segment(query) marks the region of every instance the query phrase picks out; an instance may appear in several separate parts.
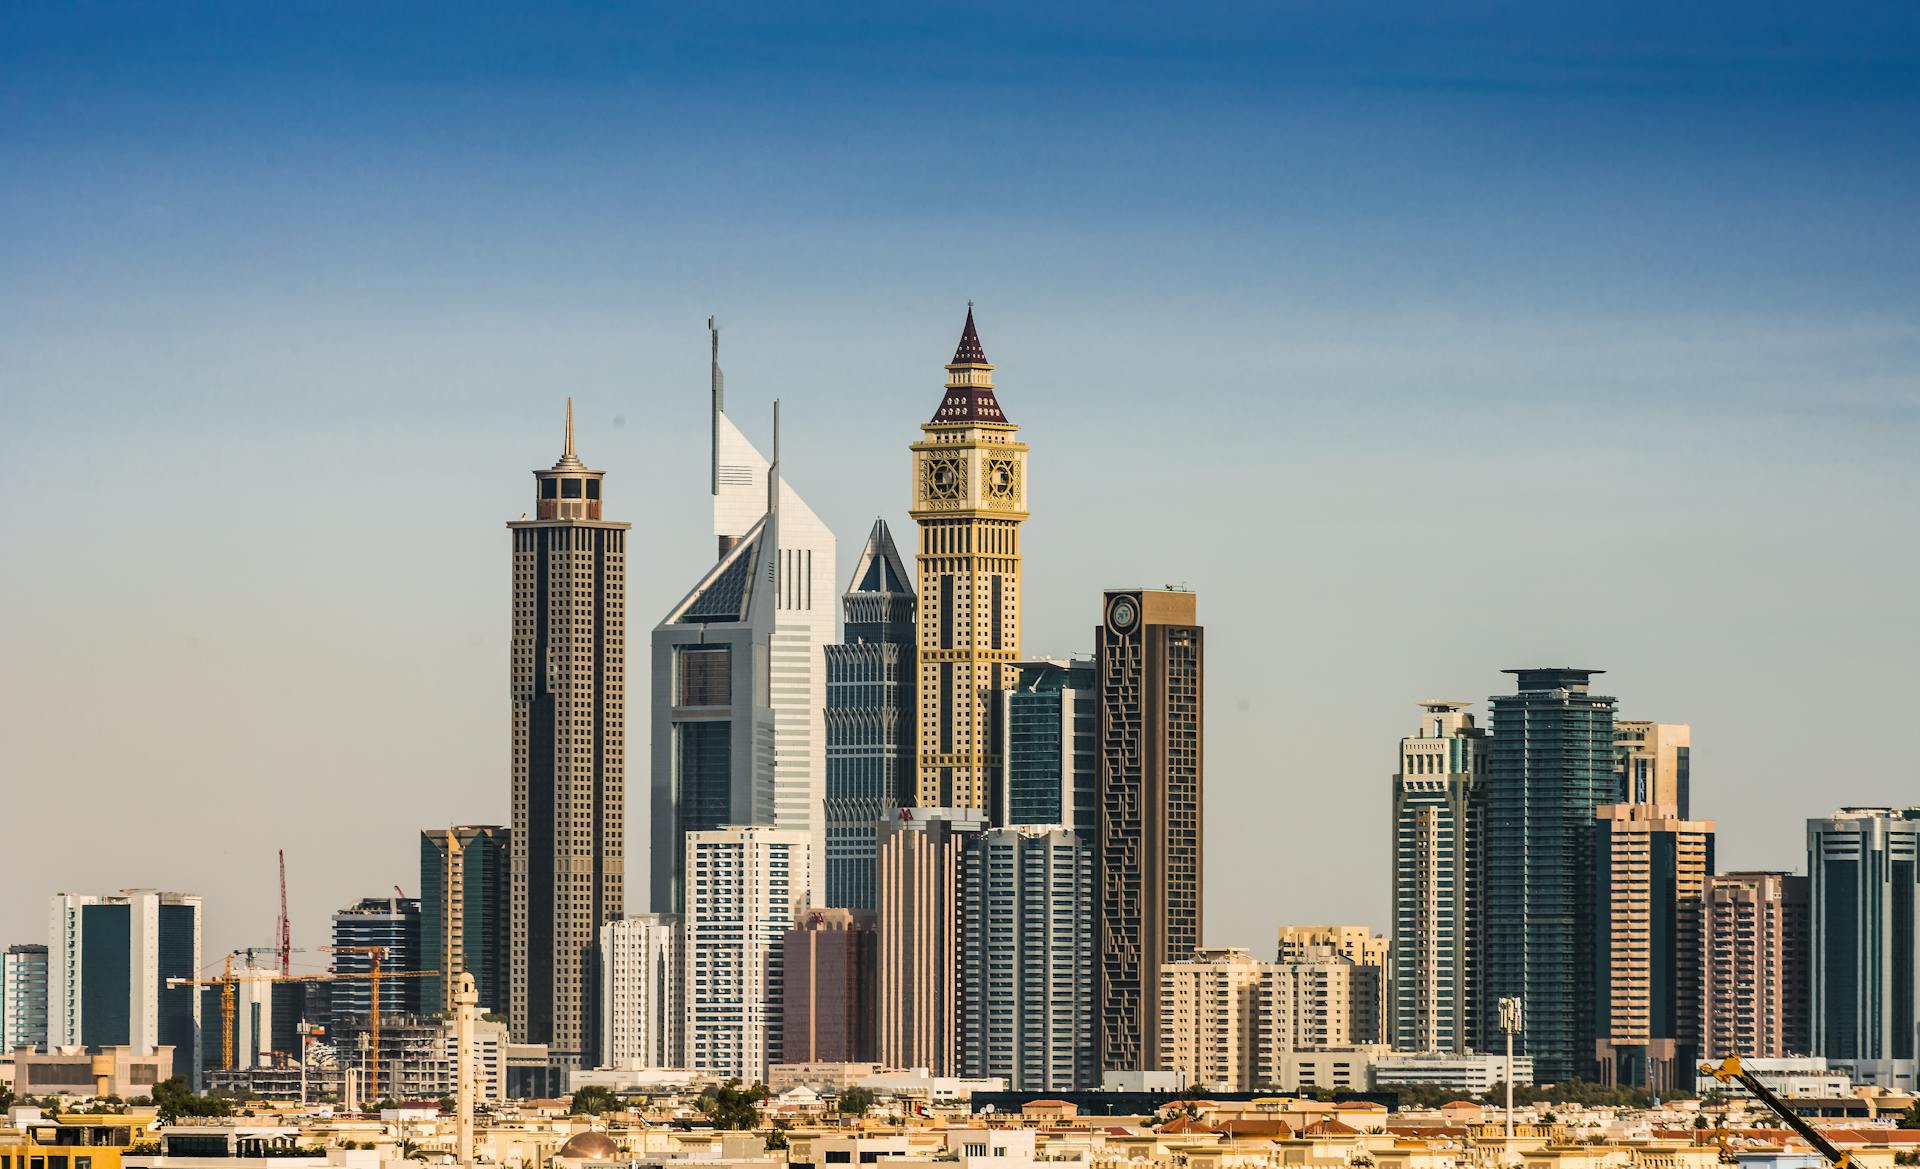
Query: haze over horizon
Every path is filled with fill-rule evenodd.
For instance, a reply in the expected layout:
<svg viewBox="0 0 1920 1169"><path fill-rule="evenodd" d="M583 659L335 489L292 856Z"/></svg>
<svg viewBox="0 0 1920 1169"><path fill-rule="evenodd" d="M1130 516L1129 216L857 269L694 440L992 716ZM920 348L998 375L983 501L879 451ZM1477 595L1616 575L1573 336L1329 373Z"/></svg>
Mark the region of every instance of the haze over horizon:
<svg viewBox="0 0 1920 1169"><path fill-rule="evenodd" d="M417 882L420 828L508 819L508 521L531 509L532 469L553 463L570 394L584 461L607 472L607 516L635 524L629 563L629 907L646 881L647 631L708 567L705 318L720 315L730 411L765 448L771 399L782 399L783 470L838 535L843 580L876 514L910 545L908 446L932 410L970 298L1004 407L1031 447L1024 653L1087 652L1103 588L1176 582L1195 588L1207 636L1206 941L1269 951L1281 922L1386 922L1388 781L1420 700L1503 692L1506 666L1589 665L1625 716L1693 725L1693 814L1719 822L1719 868L1805 869L1804 820L1844 804L1917 803L1905 675L1920 651L1920 459L1919 157L1920 17L1910 6L1617 8L1232 6L1173 14L1148 6L863 6L826 10L414 7L379 14L332 4L102 5L0 11L0 617L8 895L0 899L0 944L45 940L48 895L156 885L206 896L205 956L272 941L275 848L288 850L296 945L319 945L333 908Z"/></svg>

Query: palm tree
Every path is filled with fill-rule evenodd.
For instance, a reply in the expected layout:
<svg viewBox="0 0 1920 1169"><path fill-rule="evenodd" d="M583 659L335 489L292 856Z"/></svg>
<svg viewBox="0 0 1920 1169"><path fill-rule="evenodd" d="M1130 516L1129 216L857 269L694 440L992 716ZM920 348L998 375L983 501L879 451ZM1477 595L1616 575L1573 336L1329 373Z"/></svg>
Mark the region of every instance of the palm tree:
<svg viewBox="0 0 1920 1169"><path fill-rule="evenodd" d="M418 1161L426 1161L426 1151L410 1138L405 1138L400 1141L397 1148L403 1159Z"/></svg>

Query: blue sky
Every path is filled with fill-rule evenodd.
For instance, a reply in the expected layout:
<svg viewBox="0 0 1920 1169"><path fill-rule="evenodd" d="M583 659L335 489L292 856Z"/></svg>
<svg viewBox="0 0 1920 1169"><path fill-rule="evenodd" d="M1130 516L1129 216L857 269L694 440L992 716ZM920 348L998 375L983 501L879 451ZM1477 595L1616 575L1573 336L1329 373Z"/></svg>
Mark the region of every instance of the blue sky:
<svg viewBox="0 0 1920 1169"><path fill-rule="evenodd" d="M1697 813L1720 820L1725 867L1801 865L1804 818L1841 803L1912 800L1906 684L1916 633L1920 272L1920 30L1912 7L1404 5L800 7L24 4L0 12L0 541L0 726L14 871L37 874L0 904L0 942L36 938L53 889L157 884L209 894L209 953L270 935L272 849L289 848L297 927L314 941L333 905L416 881L412 833L425 825L506 817L506 520L527 509L528 470L556 456L562 398L576 397L582 455L609 471L609 505L649 541L631 569L635 642L704 567L704 318L721 315L732 408L762 435L766 402L783 398L790 478L839 532L847 559L876 513L906 531L907 445L930 410L968 298L1012 416L1033 446L1027 648L1086 650L1104 586L1185 581L1211 629L1207 936L1265 950L1282 920L1384 921L1386 780L1418 699L1494 693L1506 665L1598 665L1626 715L1695 724ZM636 840L644 801L644 694L630 723ZM75 792L109 810L81 850L68 833Z"/></svg>

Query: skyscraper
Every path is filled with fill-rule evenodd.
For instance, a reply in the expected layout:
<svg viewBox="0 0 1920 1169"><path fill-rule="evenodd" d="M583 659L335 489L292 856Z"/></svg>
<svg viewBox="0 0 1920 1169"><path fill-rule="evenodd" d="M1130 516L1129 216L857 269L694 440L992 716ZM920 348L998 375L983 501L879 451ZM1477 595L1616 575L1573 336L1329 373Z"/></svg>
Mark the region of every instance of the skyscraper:
<svg viewBox="0 0 1920 1169"><path fill-rule="evenodd" d="M603 1065L629 1064L644 1068L678 1068L684 1066L684 1005L681 992L683 974L678 917L649 913L602 925L600 938L603 1035L600 1048Z"/></svg>
<svg viewBox="0 0 1920 1169"><path fill-rule="evenodd" d="M510 522L513 552L513 630L510 660L512 801L509 1020L514 1042L547 1044L554 1067L570 1069L595 1062L592 1049L599 1036L596 943L599 926L624 915L625 739L625 539L629 525L603 518L603 471L589 469L575 454L572 409L569 399L564 453L551 469L536 471L536 519Z"/></svg>
<svg viewBox="0 0 1920 1169"><path fill-rule="evenodd" d="M1671 805L1624 803L1599 808L1595 844L1595 1034L1593 1052L1600 1082L1663 1090L1691 1090L1699 1057L1705 891L1713 869L1714 822L1677 819Z"/></svg>
<svg viewBox="0 0 1920 1169"><path fill-rule="evenodd" d="M0 1053L11 1053L16 1047L27 1046L45 1049L48 1037L48 988L49 966L48 947L39 945L12 945L0 954Z"/></svg>
<svg viewBox="0 0 1920 1169"><path fill-rule="evenodd" d="M1807 821L1812 913L1812 1052L1849 1071L1855 1083L1904 1090L1920 1087L1920 1052L1916 1051L1916 999L1920 999L1920 963L1916 963L1915 938L1920 929L1915 885L1920 878L1920 808L1842 808L1831 816Z"/></svg>
<svg viewBox="0 0 1920 1169"><path fill-rule="evenodd" d="M768 1065L783 1062L784 958L782 940L803 907L811 836L803 831L762 826L737 826L688 834L686 841L687 894L682 938L685 1066L750 1083L766 1081Z"/></svg>
<svg viewBox="0 0 1920 1169"><path fill-rule="evenodd" d="M1060 826L1031 825L987 830L966 841L961 860L961 912L959 988L959 1074L1004 1077L1010 1090L1071 1091L1099 1086L1094 1057L1092 868L1094 851L1070 829Z"/></svg>
<svg viewBox="0 0 1920 1169"><path fill-rule="evenodd" d="M1463 701L1424 701L1418 731L1400 740L1399 769L1392 781L1393 856L1392 861L1393 932L1390 968L1389 1042L1400 1051L1466 1053L1475 1044L1469 940L1473 931L1473 869L1477 829L1475 794L1486 768L1488 738Z"/></svg>
<svg viewBox="0 0 1920 1169"><path fill-rule="evenodd" d="M777 402L773 461L763 458L725 411L724 380L718 361L718 329L710 319L712 350L710 395L712 519L719 559L654 630L652 649L653 700L651 906L657 912L680 912L685 835L723 825L775 825L809 834L807 890L824 890L826 751L821 713L826 701L825 646L836 639L835 583L837 545L833 534L779 472Z"/></svg>
<svg viewBox="0 0 1920 1169"><path fill-rule="evenodd" d="M177 1067L183 1070L199 1068L200 1002L192 987L168 987L169 978L197 978L201 963L201 899L197 896L149 890L128 890L108 895L57 894L51 897L47 962L47 1043L51 1046L130 1046L143 1053L157 1046L172 1046Z"/></svg>
<svg viewBox="0 0 1920 1169"><path fill-rule="evenodd" d="M1531 1056L1538 1081L1551 1084L1586 1075L1595 1055L1583 1042L1593 1033L1595 901L1593 833L1597 808L1615 799L1614 699L1589 692L1593 669L1543 668L1506 670L1517 677L1517 693L1492 697L1493 734L1483 798L1478 946L1474 955L1480 1051L1502 1046L1497 999L1511 995L1524 1001L1524 1028L1515 1049Z"/></svg>
<svg viewBox="0 0 1920 1169"><path fill-rule="evenodd" d="M510 957L508 918L510 910L510 852L506 828L492 825L464 825L422 831L420 841L421 962L439 973L421 980L419 996L423 1009L452 1015L458 973L473 974L481 1012L507 1013L507 976Z"/></svg>
<svg viewBox="0 0 1920 1169"><path fill-rule="evenodd" d="M1702 997L1702 1058L1718 1060L1733 1054L1753 1059L1807 1054L1812 1050L1809 1026L1809 878L1778 872L1739 872L1710 877L1707 890Z"/></svg>
<svg viewBox="0 0 1920 1169"><path fill-rule="evenodd" d="M782 941L784 985L782 1047L786 1063L872 1063L876 1058L876 986L878 974L878 936L871 913L840 908L808 908Z"/></svg>
<svg viewBox="0 0 1920 1169"><path fill-rule="evenodd" d="M1201 931L1204 648L1195 595L1184 591L1121 590L1105 593L1103 624L1095 630L1099 725L1099 861L1095 870L1098 931L1097 994L1100 1071L1148 1070L1159 1031L1160 977L1164 964L1188 960L1199 947Z"/></svg>
<svg viewBox="0 0 1920 1169"><path fill-rule="evenodd" d="M954 1075L958 1066L958 984L960 913L960 858L966 838L986 828L985 814L975 809L902 808L880 833L878 845L876 917L880 934L877 1061L891 1067L926 1067L936 1076Z"/></svg>
<svg viewBox="0 0 1920 1169"><path fill-rule="evenodd" d="M913 517L919 525L918 553L917 758L914 803L923 807L988 809L990 781L1000 762L993 754L989 723L991 691L1012 687L1020 648L1021 586L1020 524L1027 518L1026 445L1015 440L1017 429L999 408L970 305L960 341L948 370L945 394L914 451Z"/></svg>
<svg viewBox="0 0 1920 1169"><path fill-rule="evenodd" d="M994 823L1004 825L1066 825L1088 849L1097 848L1099 813L1098 784L1098 709L1094 662L1087 660L1041 660L1018 662L1015 687L997 692L996 723L1002 744L1001 765L993 785L992 808Z"/></svg>
<svg viewBox="0 0 1920 1169"><path fill-rule="evenodd" d="M381 947L380 964L385 972L435 968L423 964L421 941L421 906L418 898L365 898L334 913L332 920L332 971L337 974L366 975L372 970L374 957L364 947ZM335 1028L351 1019L365 1020L371 1013L372 981L363 976L334 981L331 999L331 1015ZM383 1015L413 1014L422 1012L421 979L383 979L380 986L380 1009Z"/></svg>
<svg viewBox="0 0 1920 1169"><path fill-rule="evenodd" d="M876 519L843 600L845 623L842 643L825 647L827 690L825 718L827 751L826 822L826 905L871 911L874 905L877 826L895 807L913 802L915 710L914 701L914 594L911 580L883 520Z"/></svg>
<svg viewBox="0 0 1920 1169"><path fill-rule="evenodd" d="M1615 720L1616 765L1620 779L1620 790L1616 798L1620 802L1666 807L1678 818L1684 820L1690 817L1691 779L1690 770L1690 726L1683 724L1663 724L1641 720Z"/></svg>

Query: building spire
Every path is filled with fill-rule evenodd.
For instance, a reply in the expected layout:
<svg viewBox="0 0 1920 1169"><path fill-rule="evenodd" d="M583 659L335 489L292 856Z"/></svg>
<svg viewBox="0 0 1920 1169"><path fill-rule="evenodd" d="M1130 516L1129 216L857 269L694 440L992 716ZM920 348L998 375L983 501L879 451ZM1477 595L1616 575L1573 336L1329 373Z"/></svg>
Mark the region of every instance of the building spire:
<svg viewBox="0 0 1920 1169"><path fill-rule="evenodd" d="M963 332L950 365L965 365L988 364L977 333L973 313L973 302L969 300Z"/></svg>
<svg viewBox="0 0 1920 1169"><path fill-rule="evenodd" d="M565 441L563 455L553 466L553 470L586 470L585 466L575 453L573 407L570 395L566 401Z"/></svg>
<svg viewBox="0 0 1920 1169"><path fill-rule="evenodd" d="M768 512L777 518L778 513L780 474L780 400L776 398L773 402L773 420L772 453L768 474Z"/></svg>
<svg viewBox="0 0 1920 1169"><path fill-rule="evenodd" d="M719 495L720 436L719 420L724 411L724 379L718 362L719 330L716 316L710 314L707 324L710 332L710 418L711 432L710 493L715 496Z"/></svg>

